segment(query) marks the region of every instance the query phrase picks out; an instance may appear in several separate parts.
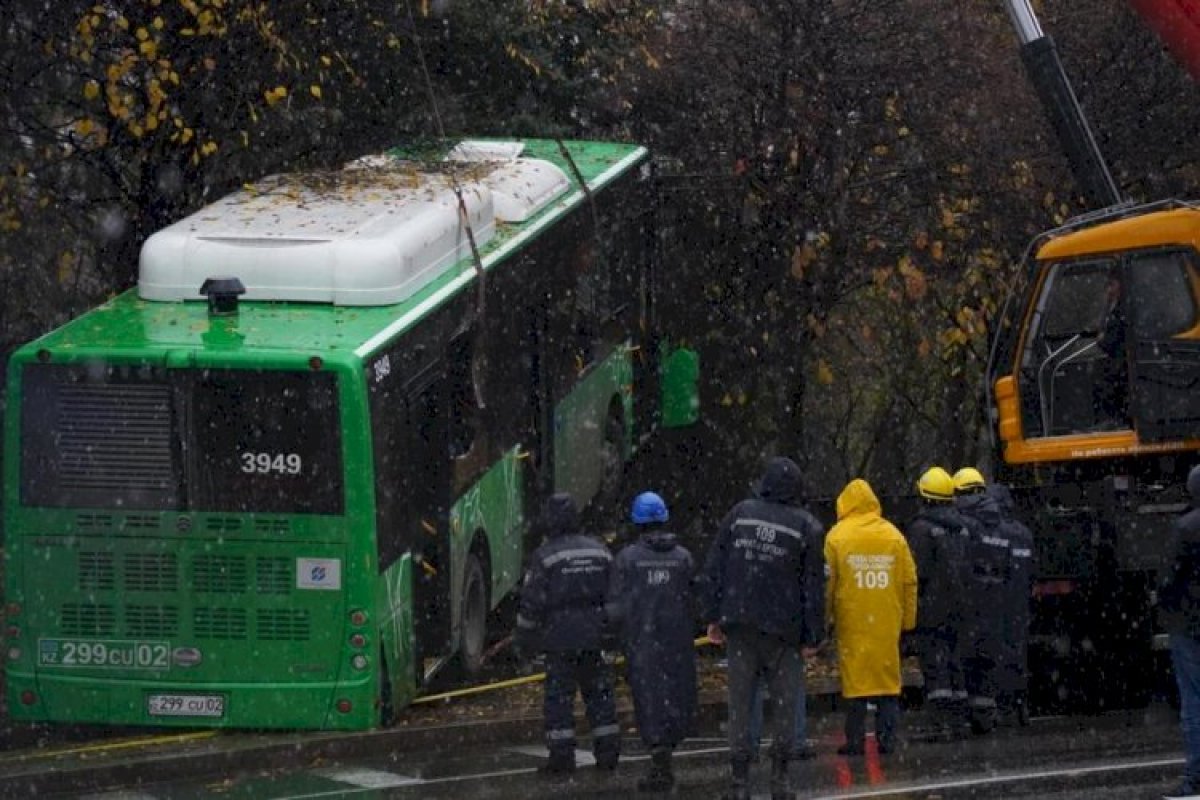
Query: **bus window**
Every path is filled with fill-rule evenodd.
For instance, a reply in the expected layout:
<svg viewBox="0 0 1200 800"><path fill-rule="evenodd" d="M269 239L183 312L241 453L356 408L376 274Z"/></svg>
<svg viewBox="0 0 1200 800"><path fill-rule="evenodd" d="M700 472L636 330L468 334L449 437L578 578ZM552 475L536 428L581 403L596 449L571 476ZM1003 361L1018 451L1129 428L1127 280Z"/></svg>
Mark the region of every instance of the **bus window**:
<svg viewBox="0 0 1200 800"><path fill-rule="evenodd" d="M342 514L343 504L340 431L337 409L335 376L329 373L229 370L207 370L196 374L191 391L192 434L189 444L196 464L193 506L202 510Z"/></svg>

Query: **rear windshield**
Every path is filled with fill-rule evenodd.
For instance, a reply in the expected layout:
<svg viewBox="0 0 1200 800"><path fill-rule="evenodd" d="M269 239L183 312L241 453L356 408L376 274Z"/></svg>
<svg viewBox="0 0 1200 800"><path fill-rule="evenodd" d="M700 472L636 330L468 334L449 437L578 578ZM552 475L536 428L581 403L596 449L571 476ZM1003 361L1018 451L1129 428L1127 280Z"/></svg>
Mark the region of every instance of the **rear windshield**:
<svg viewBox="0 0 1200 800"><path fill-rule="evenodd" d="M37 365L27 365L23 371L21 499L26 506L340 514L344 508L336 376L330 373L240 370L172 370L144 367Z"/></svg>

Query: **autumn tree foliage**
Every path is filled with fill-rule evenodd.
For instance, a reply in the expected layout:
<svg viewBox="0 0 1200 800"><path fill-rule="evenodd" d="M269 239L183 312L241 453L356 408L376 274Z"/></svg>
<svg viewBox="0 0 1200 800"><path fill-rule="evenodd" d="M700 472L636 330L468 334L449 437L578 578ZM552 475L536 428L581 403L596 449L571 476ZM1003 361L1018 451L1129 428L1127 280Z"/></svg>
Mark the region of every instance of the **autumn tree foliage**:
<svg viewBox="0 0 1200 800"><path fill-rule="evenodd" d="M246 181L296 166L331 166L400 141L446 134L623 137L646 143L660 161L666 316L701 351L705 366L706 430L738 475L752 473L765 453L785 452L805 461L817 491L832 492L848 477L864 474L886 491L903 491L930 462L953 467L985 457L982 393L988 338L1028 237L1080 210L1066 164L1030 90L1002 4L906 0L295 0L100 0L84 3L8 0L0 33L0 354L133 281L139 244L151 231ZM1122 3L1105 0L1044 0L1036 7L1060 51L1122 189L1133 198L1185 195L1196 185L1197 90Z"/></svg>

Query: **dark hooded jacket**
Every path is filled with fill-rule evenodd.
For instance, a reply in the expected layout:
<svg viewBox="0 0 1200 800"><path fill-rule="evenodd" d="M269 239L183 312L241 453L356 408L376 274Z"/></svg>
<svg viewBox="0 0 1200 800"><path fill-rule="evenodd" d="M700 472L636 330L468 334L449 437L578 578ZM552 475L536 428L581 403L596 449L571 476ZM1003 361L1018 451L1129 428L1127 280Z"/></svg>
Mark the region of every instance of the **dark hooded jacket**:
<svg viewBox="0 0 1200 800"><path fill-rule="evenodd" d="M824 603L823 526L798 503L801 493L800 469L790 458L774 458L769 462L754 497L737 503L723 519L709 551L703 577L704 621L718 623L728 631L745 628L773 635L787 642L812 645L824 639Z"/></svg>
<svg viewBox="0 0 1200 800"><path fill-rule="evenodd" d="M1002 528L1002 517L996 499L984 492L956 496L955 505L967 520L970 533L967 545L966 589L964 599L964 657L976 656L997 662L1001 660L1005 646L1007 607L1002 601L1008 577L1010 556L1010 542Z"/></svg>
<svg viewBox="0 0 1200 800"><path fill-rule="evenodd" d="M607 629L606 599L610 580L612 555L600 540L580 532L579 514L572 498L567 493L556 493L546 500L539 523L548 538L530 557L520 595L516 636L516 645L526 652L592 651L599 650Z"/></svg>
<svg viewBox="0 0 1200 800"><path fill-rule="evenodd" d="M1191 500L1191 507L1172 524L1166 562L1159 588L1160 609L1166 630L1170 633L1200 639L1200 465L1192 468L1188 476L1187 485Z"/></svg>
<svg viewBox="0 0 1200 800"><path fill-rule="evenodd" d="M988 486L988 493L996 502L1001 518L1000 527L1001 535L1009 542L1009 568L1004 595L1007 612L1005 642L1006 646L1003 666L1011 672L1016 681L1015 689L1024 688L1028 651L1029 630L1031 619L1031 597L1034 575L1034 539L1031 530L1017 518L1015 506L1009 488L999 483Z"/></svg>
<svg viewBox="0 0 1200 800"><path fill-rule="evenodd" d="M609 596L610 616L620 629L623 649L626 656L637 724L644 742L651 747L676 744L688 735L696 705L697 684L693 637L696 628L692 584L694 572L693 560L688 550L678 544L675 534L659 529L643 533L636 542L622 549L615 559Z"/></svg>
<svg viewBox="0 0 1200 800"><path fill-rule="evenodd" d="M966 586L967 550L970 534L968 522L951 502L926 503L917 515L905 528L905 534L916 564L918 579L918 608L917 631L923 634L930 633L949 627L957 627L962 621L963 596Z"/></svg>

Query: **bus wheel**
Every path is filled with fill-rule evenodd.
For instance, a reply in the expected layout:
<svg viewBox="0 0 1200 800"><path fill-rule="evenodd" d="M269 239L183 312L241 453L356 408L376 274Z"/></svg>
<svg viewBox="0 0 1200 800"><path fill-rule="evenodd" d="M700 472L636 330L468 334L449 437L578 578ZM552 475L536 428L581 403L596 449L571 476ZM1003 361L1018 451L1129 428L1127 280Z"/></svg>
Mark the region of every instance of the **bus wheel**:
<svg viewBox="0 0 1200 800"><path fill-rule="evenodd" d="M466 558L464 569L462 616L462 630L460 650L462 666L468 675L477 675L482 668L487 638L488 595L485 571L479 555L473 551Z"/></svg>

